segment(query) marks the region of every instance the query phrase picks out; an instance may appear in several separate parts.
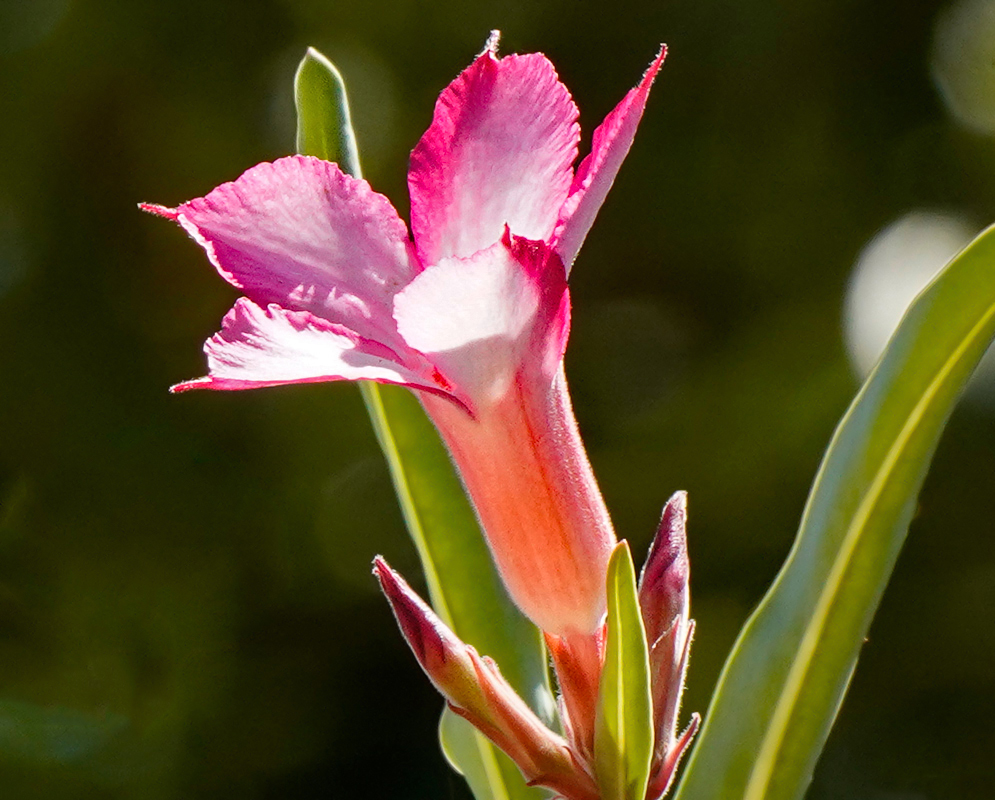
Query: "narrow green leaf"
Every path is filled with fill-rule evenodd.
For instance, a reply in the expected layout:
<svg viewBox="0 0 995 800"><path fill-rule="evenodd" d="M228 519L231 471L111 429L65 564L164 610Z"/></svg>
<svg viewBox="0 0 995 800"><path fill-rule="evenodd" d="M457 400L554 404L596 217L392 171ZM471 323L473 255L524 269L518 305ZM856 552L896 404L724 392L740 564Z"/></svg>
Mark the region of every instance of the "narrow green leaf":
<svg viewBox="0 0 995 800"><path fill-rule="evenodd" d="M608 607L605 658L600 684L595 734L595 768L603 800L644 800L651 764L654 737L649 672L648 648L639 605L635 572L627 542L623 541L616 546L609 562L607 582Z"/></svg>
<svg viewBox="0 0 995 800"><path fill-rule="evenodd" d="M794 547L773 586L744 628L722 674L701 734L676 800L795 800L802 797L848 684L863 641L905 537L930 460L956 400L995 333L995 228L990 228L959 254L913 303L882 358L837 428L813 485Z"/></svg>
<svg viewBox="0 0 995 800"><path fill-rule="evenodd" d="M518 610L507 596L487 549L473 511L436 430L415 397L404 388L365 383L360 386L375 431L386 458L408 529L418 551L435 611L465 641L496 660L505 678L543 719L551 721L554 709L544 646L540 633ZM298 152L337 161L345 172L360 178L359 160L344 83L336 68L315 49L308 49L295 78L295 96L298 112ZM445 751L456 768L466 776L478 800L538 800L546 795L540 790L527 787L515 764L460 718L450 722L445 714L439 728Z"/></svg>
<svg viewBox="0 0 995 800"><path fill-rule="evenodd" d="M294 83L295 102L297 113L296 149L298 153L315 156L338 164L344 172L358 178L362 177L358 151L344 82L340 73L326 57L313 48L309 47L296 72Z"/></svg>

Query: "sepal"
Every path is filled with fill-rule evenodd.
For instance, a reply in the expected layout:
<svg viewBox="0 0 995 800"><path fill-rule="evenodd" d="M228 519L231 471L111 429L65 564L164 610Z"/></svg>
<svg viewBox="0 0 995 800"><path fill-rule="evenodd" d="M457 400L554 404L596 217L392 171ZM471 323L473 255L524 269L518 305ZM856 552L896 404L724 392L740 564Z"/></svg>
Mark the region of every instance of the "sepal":
<svg viewBox="0 0 995 800"><path fill-rule="evenodd" d="M655 771L651 773L646 795L646 800L660 800L668 791L673 781L678 765L687 751L700 726L701 718L697 713L693 713L688 725L666 753L664 758L655 766Z"/></svg>
<svg viewBox="0 0 995 800"><path fill-rule="evenodd" d="M574 634L559 636L546 632L544 637L556 675L559 691L559 715L565 734L577 753L590 762L593 758L594 752L595 722L597 711L607 626L604 622L594 634Z"/></svg>

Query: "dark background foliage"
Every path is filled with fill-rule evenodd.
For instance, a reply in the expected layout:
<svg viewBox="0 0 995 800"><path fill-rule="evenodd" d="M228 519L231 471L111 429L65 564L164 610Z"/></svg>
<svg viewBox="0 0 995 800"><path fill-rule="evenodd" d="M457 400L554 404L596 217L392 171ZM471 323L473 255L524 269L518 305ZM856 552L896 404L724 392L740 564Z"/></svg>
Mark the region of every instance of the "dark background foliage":
<svg viewBox="0 0 995 800"><path fill-rule="evenodd" d="M949 208L981 222L995 218L995 148L990 138L957 127L930 78L929 58L939 1L616 0L611 3L469 0L325 0L0 0L0 795L7 799L465 798L462 782L445 768L434 741L440 701L414 665L368 572L372 555L381 551L418 583L418 569L356 389L343 385L312 385L247 393L167 395L168 385L203 373L201 346L236 296L178 229L136 211L139 200L175 204L293 149L292 74L307 44L336 60L349 82L367 177L404 211L406 155L428 123L437 92L479 51L490 28L502 28L505 52L542 50L551 57L579 103L587 133L638 78L662 40L672 46L635 146L573 273L574 331L567 363L579 419L620 535L644 552L663 501L677 488L689 489L696 639L686 706L703 712L728 647L788 550L821 451L858 385L840 335L843 295L856 256L876 231L913 208ZM995 779L995 479L995 418L983 391L957 412L941 446L915 522L809 794L810 798L989 798Z"/></svg>

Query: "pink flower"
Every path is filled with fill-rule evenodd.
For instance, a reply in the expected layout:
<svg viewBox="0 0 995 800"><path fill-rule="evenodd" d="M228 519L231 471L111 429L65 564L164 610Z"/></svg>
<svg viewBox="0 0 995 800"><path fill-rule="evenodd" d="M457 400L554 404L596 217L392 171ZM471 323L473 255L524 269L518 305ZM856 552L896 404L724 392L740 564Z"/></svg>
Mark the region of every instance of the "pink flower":
<svg viewBox="0 0 995 800"><path fill-rule="evenodd" d="M541 53L497 58L493 42L439 97L431 126L413 150L409 175L412 236L388 200L330 163L300 155L257 165L236 180L176 208L144 207L179 223L204 250L221 275L244 293L206 346L209 376L176 385L174 392L198 388L228 390L320 381L366 379L414 388L446 442L473 501L497 565L513 599L539 627L553 636L593 635L605 611L605 573L615 536L578 435L561 366L570 325L567 273L633 140L652 82L664 58L663 49L640 81L594 133L591 153L573 170L580 135L577 109L550 62Z"/></svg>

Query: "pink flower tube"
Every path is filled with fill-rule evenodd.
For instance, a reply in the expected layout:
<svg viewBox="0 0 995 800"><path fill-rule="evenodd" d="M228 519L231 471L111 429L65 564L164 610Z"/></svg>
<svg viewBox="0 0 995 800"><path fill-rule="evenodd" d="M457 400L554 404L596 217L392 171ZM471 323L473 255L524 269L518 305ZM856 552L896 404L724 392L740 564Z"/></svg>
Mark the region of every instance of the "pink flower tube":
<svg viewBox="0 0 995 800"><path fill-rule="evenodd" d="M494 41L440 96L431 125L412 153L409 177L412 236L388 200L332 163L300 155L260 164L202 197L173 208L143 206L180 224L204 250L221 275L244 293L205 346L210 374L173 388L230 390L331 380L369 380L403 385L417 391L448 447L477 512L496 564L512 598L541 629L556 636L589 635L597 630L605 608L605 573L615 535L577 432L561 366L569 328L568 271L631 144L664 52L593 134L592 150L574 172L580 134L577 109L550 62L541 53L497 58Z"/></svg>

